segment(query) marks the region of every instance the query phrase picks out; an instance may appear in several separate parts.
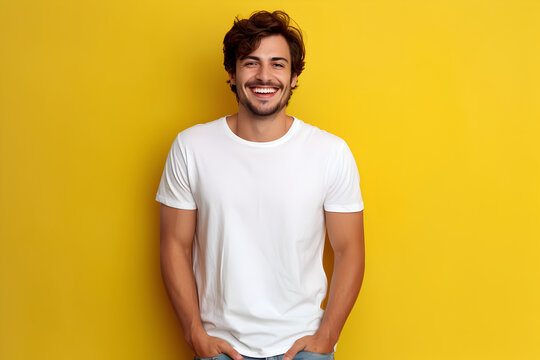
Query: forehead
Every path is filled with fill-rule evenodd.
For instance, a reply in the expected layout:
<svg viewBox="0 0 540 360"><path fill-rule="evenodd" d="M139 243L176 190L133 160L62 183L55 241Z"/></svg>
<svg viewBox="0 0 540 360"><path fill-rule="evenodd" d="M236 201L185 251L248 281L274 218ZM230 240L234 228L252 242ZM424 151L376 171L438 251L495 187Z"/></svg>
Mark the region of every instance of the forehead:
<svg viewBox="0 0 540 360"><path fill-rule="evenodd" d="M275 34L277 35L272 35L262 38L258 47L246 56L254 56L258 57L262 59L266 58L281 57L290 60L290 49L285 37L279 34Z"/></svg>

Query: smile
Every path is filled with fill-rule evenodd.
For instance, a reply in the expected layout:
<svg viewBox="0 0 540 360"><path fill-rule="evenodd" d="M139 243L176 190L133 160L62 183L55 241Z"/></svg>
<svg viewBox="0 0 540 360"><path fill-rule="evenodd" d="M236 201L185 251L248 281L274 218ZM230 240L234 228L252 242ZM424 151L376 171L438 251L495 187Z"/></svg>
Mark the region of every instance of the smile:
<svg viewBox="0 0 540 360"><path fill-rule="evenodd" d="M252 92L253 91L257 93L273 93L277 91L277 89L273 88L252 88Z"/></svg>
<svg viewBox="0 0 540 360"><path fill-rule="evenodd" d="M278 90L278 88L268 87L251 87L250 89L251 91L256 97L261 98L269 98L273 96Z"/></svg>

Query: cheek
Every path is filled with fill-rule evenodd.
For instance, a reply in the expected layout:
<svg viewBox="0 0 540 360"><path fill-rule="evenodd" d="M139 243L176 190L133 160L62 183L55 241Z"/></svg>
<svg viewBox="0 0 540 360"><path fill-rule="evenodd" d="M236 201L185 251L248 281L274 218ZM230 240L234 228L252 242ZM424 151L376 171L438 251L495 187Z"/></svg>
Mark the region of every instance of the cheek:
<svg viewBox="0 0 540 360"><path fill-rule="evenodd" d="M238 85L242 85L246 83L250 80L250 78L249 74L241 74L236 76L236 84Z"/></svg>

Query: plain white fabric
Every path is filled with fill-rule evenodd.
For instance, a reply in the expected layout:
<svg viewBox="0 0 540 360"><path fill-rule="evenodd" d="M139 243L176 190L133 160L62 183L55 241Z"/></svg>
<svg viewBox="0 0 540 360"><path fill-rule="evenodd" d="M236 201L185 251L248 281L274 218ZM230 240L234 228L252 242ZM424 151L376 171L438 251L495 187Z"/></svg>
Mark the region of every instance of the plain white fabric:
<svg viewBox="0 0 540 360"><path fill-rule="evenodd" d="M322 258L325 235L324 211L355 212L363 210L358 171L353 155L345 142L338 137L295 118L287 133L277 140L266 142L251 142L236 136L228 126L225 116L209 123L196 125L179 133L170 149L155 200L168 206L183 209L197 209L197 223L194 244L194 270L198 291L201 320L206 331L229 342L239 353L253 357L266 357L283 353L300 337L312 334L318 329L323 313L320 305L326 295L327 282L322 263Z"/></svg>

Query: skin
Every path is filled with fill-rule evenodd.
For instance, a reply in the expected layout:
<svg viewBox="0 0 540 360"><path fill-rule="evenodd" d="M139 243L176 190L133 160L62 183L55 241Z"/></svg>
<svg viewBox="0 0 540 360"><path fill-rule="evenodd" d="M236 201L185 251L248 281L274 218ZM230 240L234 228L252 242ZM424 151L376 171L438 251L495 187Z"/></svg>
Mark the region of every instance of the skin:
<svg viewBox="0 0 540 360"><path fill-rule="evenodd" d="M286 114L286 105L290 95L290 91L296 84L297 76L291 73L289 46L281 35L273 35L262 39L259 47L245 58L237 60L235 73L229 74L231 82L237 86L239 105L237 113L227 118L228 125L236 135L250 141L264 142L278 139L287 132L294 119ZM200 319L196 285L192 267L192 250L197 218L197 210L186 210L173 208L162 204L160 210L160 255L162 276L167 292L182 326L186 341L198 357L211 357L223 353L236 360L244 358L225 341L207 334ZM334 254L334 267L332 281L330 285L327 307L320 326L315 334L297 339L291 348L284 354L284 360L291 360L300 351L304 350L319 353L331 353L358 295L362 283L364 271L364 246L363 211L350 213L325 212L325 220L329 238ZM258 96L251 91L253 87L277 88L277 92L271 96L266 95Z"/></svg>

